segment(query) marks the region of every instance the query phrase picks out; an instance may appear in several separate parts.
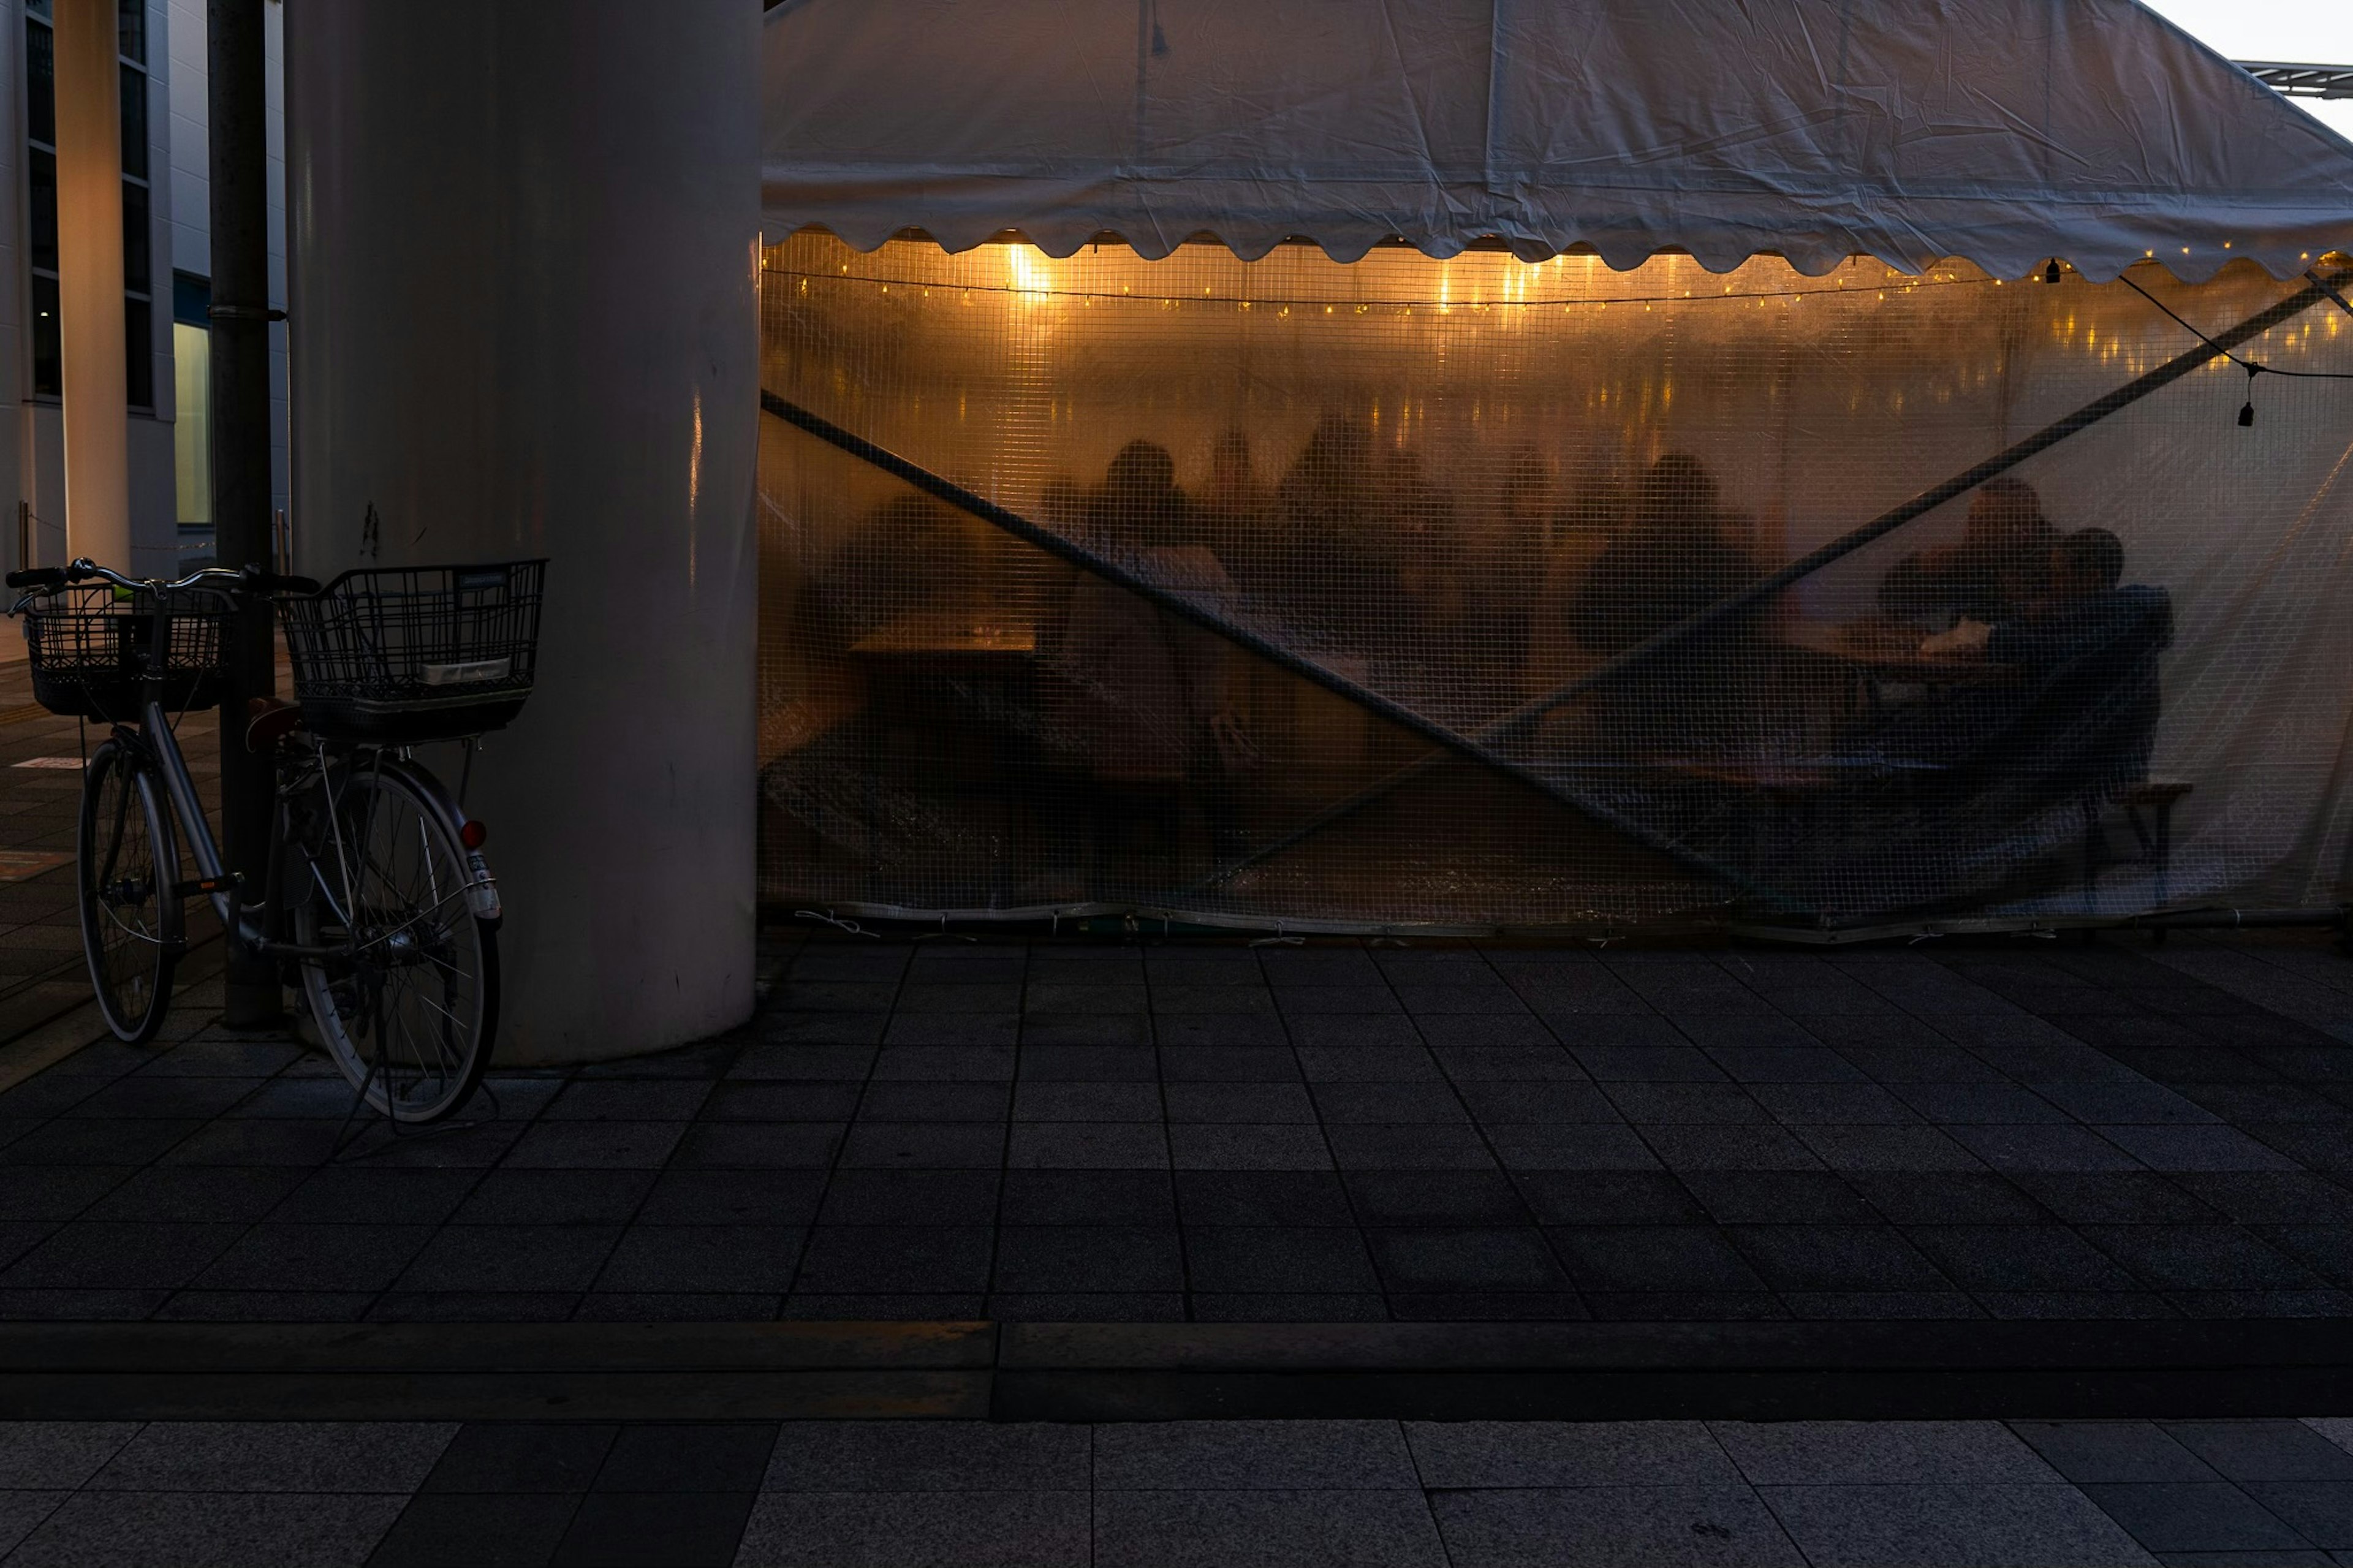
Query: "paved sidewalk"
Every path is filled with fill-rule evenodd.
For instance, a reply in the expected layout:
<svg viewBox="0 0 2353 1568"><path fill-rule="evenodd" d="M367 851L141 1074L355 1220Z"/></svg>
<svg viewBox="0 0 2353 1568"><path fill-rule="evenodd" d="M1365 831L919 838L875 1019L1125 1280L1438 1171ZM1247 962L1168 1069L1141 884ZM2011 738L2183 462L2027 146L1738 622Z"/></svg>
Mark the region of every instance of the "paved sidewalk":
<svg viewBox="0 0 2353 1568"><path fill-rule="evenodd" d="M753 1026L706 1046L570 1073L499 1075L473 1125L332 1154L350 1091L292 1041L225 1037L199 989L156 1047L92 1046L0 1095L0 1314L17 1318L375 1319L1622 1320L2348 1316L2353 1302L2353 966L2314 939L1922 947L1853 952L1565 951L1461 947L891 943L780 932L768 959L779 981Z"/></svg>
<svg viewBox="0 0 2353 1568"><path fill-rule="evenodd" d="M1361 1421L1076 1426L923 1423L768 1423L703 1426L315 1424L26 1424L0 1429L0 1563L15 1568L135 1560L149 1568L234 1562L412 1568L523 1564L876 1568L936 1563L1032 1567L1498 1568L1575 1563L2027 1568L2353 1563L2353 1427L2344 1421L1498 1424Z"/></svg>

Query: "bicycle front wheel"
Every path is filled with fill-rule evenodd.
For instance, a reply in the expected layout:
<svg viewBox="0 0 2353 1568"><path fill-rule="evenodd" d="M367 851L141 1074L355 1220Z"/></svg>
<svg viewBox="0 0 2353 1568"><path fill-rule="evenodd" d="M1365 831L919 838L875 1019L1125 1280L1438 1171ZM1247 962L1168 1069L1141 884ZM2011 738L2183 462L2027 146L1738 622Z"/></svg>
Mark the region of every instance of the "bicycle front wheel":
<svg viewBox="0 0 2353 1568"><path fill-rule="evenodd" d="M117 740L100 744L85 773L77 834L78 893L81 931L96 1000L111 1032L127 1043L152 1039L165 1016L183 935L183 909L177 890L178 855L171 821L159 795L157 775L139 752Z"/></svg>
<svg viewBox="0 0 2353 1568"><path fill-rule="evenodd" d="M466 895L471 878L454 820L434 787L399 764L372 758L332 769L318 784L330 806L297 812L291 837L311 884L291 900L291 925L299 947L328 953L300 961L301 983L323 1043L344 1075L376 1110L402 1122L427 1123L448 1115L470 1098L485 1068L497 1016L498 972L494 929L474 917Z"/></svg>

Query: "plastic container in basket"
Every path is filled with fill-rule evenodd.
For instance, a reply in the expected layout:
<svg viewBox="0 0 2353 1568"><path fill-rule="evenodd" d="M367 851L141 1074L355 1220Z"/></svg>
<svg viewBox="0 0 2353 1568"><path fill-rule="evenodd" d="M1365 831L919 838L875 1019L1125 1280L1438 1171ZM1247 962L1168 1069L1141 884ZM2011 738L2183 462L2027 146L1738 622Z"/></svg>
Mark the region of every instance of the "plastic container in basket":
<svg viewBox="0 0 2353 1568"><path fill-rule="evenodd" d="M305 728L327 739L396 745L471 735L503 727L517 715L533 689L544 559L480 565L362 569L343 574L313 595L278 598Z"/></svg>
<svg viewBox="0 0 2353 1568"><path fill-rule="evenodd" d="M163 661L152 668L156 599L154 592L122 590L102 582L69 586L29 605L23 614L35 700L54 714L113 721L132 721L140 715L150 674L160 678L159 698L169 711L198 710L218 705L230 608L221 595L200 589L169 594L164 602L169 619Z"/></svg>

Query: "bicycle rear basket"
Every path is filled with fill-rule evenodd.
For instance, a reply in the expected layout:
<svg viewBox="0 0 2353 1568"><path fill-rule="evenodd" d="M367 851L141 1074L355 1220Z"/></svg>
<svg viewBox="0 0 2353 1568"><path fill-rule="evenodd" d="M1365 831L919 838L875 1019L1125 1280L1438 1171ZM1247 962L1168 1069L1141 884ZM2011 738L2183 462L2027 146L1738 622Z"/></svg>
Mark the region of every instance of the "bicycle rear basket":
<svg viewBox="0 0 2353 1568"><path fill-rule="evenodd" d="M504 726L517 715L533 689L544 559L484 565L365 569L345 573L315 595L279 598L292 668L294 689L309 730L326 738L384 744L405 744L480 733Z"/></svg>
<svg viewBox="0 0 2353 1568"><path fill-rule="evenodd" d="M162 679L159 696L166 710L187 712L218 704L229 608L221 595L199 589L167 594L162 601L169 619L163 661L152 669L157 595L152 590L123 590L103 582L69 586L31 605L23 612L34 698L42 707L58 715L127 722L140 714L144 683L151 672Z"/></svg>

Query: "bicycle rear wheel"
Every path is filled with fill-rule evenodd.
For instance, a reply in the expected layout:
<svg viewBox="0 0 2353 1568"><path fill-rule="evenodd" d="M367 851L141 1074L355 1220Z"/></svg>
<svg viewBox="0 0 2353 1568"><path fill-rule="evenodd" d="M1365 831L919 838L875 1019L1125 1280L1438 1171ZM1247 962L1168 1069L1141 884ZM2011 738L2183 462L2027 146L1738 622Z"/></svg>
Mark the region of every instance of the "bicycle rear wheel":
<svg viewBox="0 0 2353 1568"><path fill-rule="evenodd" d="M474 917L466 895L471 874L452 818L433 785L398 763L366 758L332 769L323 783L333 807L301 813L290 838L299 855L307 858L309 886L290 907L295 942L303 948L338 950L335 956L305 958L299 964L301 985L324 1044L343 1072L375 1110L402 1122L427 1123L448 1115L471 1096L487 1064L497 1012L498 968L494 929Z"/></svg>
<svg viewBox="0 0 2353 1568"><path fill-rule="evenodd" d="M126 1043L141 1043L152 1039L165 1016L184 932L182 903L177 892L179 858L171 819L161 800L157 775L139 752L111 738L100 745L86 769L77 826L77 879L81 932L96 999L111 1031Z"/></svg>

